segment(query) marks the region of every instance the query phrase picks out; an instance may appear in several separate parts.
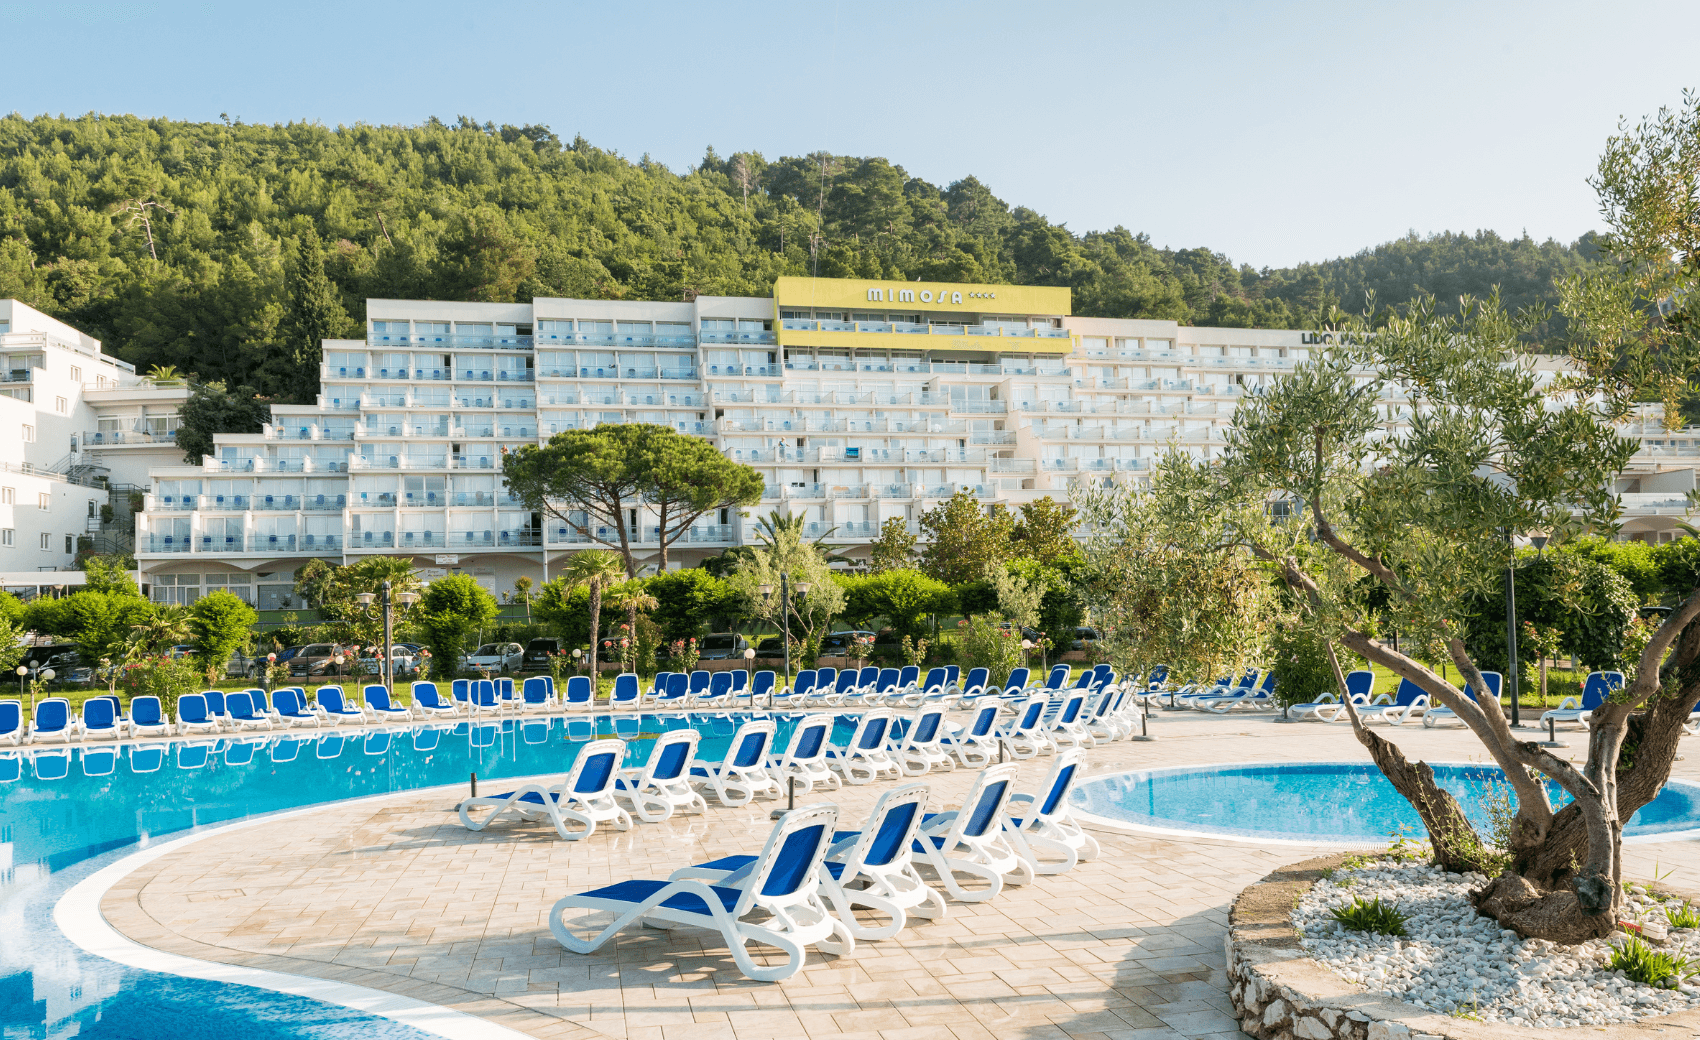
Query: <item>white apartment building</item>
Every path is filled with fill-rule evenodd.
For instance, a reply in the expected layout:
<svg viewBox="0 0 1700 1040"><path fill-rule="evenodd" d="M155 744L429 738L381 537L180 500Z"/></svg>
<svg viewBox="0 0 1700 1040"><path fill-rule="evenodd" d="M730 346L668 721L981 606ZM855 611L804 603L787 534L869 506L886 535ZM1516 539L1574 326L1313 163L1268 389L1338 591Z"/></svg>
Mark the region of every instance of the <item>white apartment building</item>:
<svg viewBox="0 0 1700 1040"><path fill-rule="evenodd" d="M174 459L154 466L137 536L137 561L156 601L188 602L214 587L238 591L264 609L294 609L293 572L313 557L339 564L369 554L410 556L426 578L464 571L498 594L522 575L544 581L565 556L595 543L574 527L529 511L503 490L499 464L503 453L601 423L654 422L700 437L762 473L767 484L760 505L710 517L670 551L671 566L690 566L747 538L755 516L774 510L804 516L810 537L827 534L856 557L891 517L909 524L960 489L1011 508L1045 495L1065 499L1071 482L1138 478L1171 443L1204 458L1218 453L1237 400L1280 377L1319 346L1314 332L1189 327L1170 321L1073 318L1067 288L780 278L771 298L700 297L681 303L540 299L524 304L370 300L365 340L326 341L318 404L276 407L263 434L218 436L216 455L193 468ZM1669 498L1664 485L1693 487L1700 430L1673 437L1659 431L1619 489ZM653 519L637 508L625 519L641 558L659 559ZM1658 538L1669 509L1637 518L1625 532ZM1394 395L1382 406L1396 423L1403 403Z"/></svg>

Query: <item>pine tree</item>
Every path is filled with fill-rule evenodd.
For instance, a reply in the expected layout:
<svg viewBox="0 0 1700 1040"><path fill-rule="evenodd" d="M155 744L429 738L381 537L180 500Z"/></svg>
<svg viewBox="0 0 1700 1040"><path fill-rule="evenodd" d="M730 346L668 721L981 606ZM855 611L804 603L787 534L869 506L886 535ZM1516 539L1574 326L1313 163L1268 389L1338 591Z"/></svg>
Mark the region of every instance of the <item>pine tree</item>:
<svg viewBox="0 0 1700 1040"><path fill-rule="evenodd" d="M280 390L299 402L310 403L317 387L324 338L340 338L351 322L342 304L339 290L326 273L322 246L317 233L309 229L297 238L295 253L286 269L286 284L289 300L288 358L293 374L291 385Z"/></svg>

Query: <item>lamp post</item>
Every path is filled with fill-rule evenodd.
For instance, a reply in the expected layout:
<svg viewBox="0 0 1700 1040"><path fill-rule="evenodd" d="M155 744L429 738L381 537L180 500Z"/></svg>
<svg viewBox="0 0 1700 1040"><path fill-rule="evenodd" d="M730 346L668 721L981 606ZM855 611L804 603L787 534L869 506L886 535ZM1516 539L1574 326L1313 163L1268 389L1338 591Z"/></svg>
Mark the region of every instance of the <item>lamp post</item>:
<svg viewBox="0 0 1700 1040"><path fill-rule="evenodd" d="M379 604L382 618L382 656L379 667L382 680L387 689L394 691L392 584L388 579L380 583L378 594L363 592L356 595L364 617L371 618L370 608L375 599ZM404 612L419 600L418 592L405 591L394 594L393 600Z"/></svg>
<svg viewBox="0 0 1700 1040"><path fill-rule="evenodd" d="M787 686L791 680L790 644L789 635L789 616L792 610L791 591L794 586L798 599L798 610L812 587L812 583L802 582L792 583L788 573L781 573L780 590L782 603L780 609L782 624L782 639L784 647L784 664ZM771 599L772 584L758 584L758 591L762 594L765 606Z"/></svg>
<svg viewBox="0 0 1700 1040"><path fill-rule="evenodd" d="M37 662L33 660L27 665L19 665L16 669L20 684L20 700L26 692L26 680L31 668L35 666ZM31 716L33 719L34 711L34 697L31 693Z"/></svg>
<svg viewBox="0 0 1700 1040"><path fill-rule="evenodd" d="M1509 673L1507 677L1511 701L1511 727L1520 728L1520 704L1519 671L1517 655L1516 611L1515 602L1515 552L1514 535L1508 530L1507 536L1511 549L1507 570L1506 613Z"/></svg>
<svg viewBox="0 0 1700 1040"><path fill-rule="evenodd" d="M749 692L749 705L752 712L754 707L754 686L753 675L749 673L753 660L756 654L754 647L746 647L743 652L743 656L746 662L746 672Z"/></svg>

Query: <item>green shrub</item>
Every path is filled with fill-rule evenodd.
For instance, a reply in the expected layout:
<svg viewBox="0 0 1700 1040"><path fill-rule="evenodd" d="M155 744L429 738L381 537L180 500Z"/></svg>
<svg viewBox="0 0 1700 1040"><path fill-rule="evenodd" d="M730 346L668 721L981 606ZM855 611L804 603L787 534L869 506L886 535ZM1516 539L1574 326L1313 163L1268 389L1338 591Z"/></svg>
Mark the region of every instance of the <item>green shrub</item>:
<svg viewBox="0 0 1700 1040"><path fill-rule="evenodd" d="M1700 973L1700 962L1651 948L1637 936L1630 936L1615 948L1607 964L1607 970L1621 972L1632 981L1664 989L1676 989L1681 982Z"/></svg>
<svg viewBox="0 0 1700 1040"><path fill-rule="evenodd" d="M1675 908L1666 908L1666 917L1672 927L1686 929L1700 928L1700 913L1691 905L1686 902Z"/></svg>
<svg viewBox="0 0 1700 1040"><path fill-rule="evenodd" d="M1296 625L1277 626L1269 642L1268 659L1277 682L1273 696L1278 706L1316 702L1325 694L1339 695L1338 685L1328 657L1326 641L1313 632ZM1361 666L1361 659L1347 651L1336 647L1336 655L1343 673Z"/></svg>
<svg viewBox="0 0 1700 1040"><path fill-rule="evenodd" d="M1369 901L1356 896L1349 906L1331 908L1331 915L1348 930L1398 936L1406 936L1405 923L1408 917L1393 906L1382 902L1379 897Z"/></svg>
<svg viewBox="0 0 1700 1040"><path fill-rule="evenodd" d="M991 614L979 614L959 622L961 668L966 672L976 667L988 668L990 681L1000 683L1006 680L1014 668L1020 666L1022 655L1020 633L1002 627L1001 618Z"/></svg>

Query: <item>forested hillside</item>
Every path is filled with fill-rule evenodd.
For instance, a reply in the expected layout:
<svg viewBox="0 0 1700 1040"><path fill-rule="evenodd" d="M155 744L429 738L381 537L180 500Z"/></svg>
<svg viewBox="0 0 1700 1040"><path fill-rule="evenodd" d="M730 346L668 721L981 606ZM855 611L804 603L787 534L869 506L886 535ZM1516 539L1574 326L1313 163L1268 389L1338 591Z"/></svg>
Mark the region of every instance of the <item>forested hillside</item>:
<svg viewBox="0 0 1700 1040"><path fill-rule="evenodd" d="M547 127L431 122L415 127L226 124L100 116L25 119L15 114L0 120L0 297L17 297L86 330L141 368L163 364L286 399L312 400L321 337L359 334L366 297L509 301L541 296L677 300L693 294L765 295L780 274L1027 283L1072 286L1076 313L1238 326L1306 327L1331 305L1360 309L1366 287L1387 305L1428 289L1447 299L1501 285L1512 304L1551 299L1554 276L1584 262L1576 247L1480 234L1404 238L1348 258L1290 269L1255 271L1207 248L1167 249L1123 228L1078 235L1027 208L1009 205L971 175L942 188L909 175L886 158L815 155L766 161L757 153L707 154L695 169L679 174L646 159L633 162L578 139L565 145ZM1151 202L1129 199L1130 217Z"/></svg>

